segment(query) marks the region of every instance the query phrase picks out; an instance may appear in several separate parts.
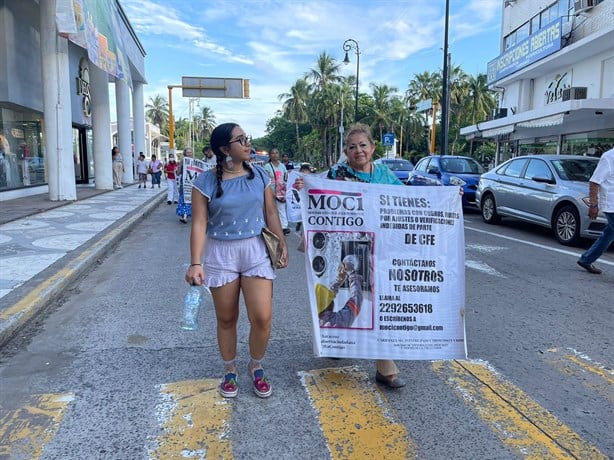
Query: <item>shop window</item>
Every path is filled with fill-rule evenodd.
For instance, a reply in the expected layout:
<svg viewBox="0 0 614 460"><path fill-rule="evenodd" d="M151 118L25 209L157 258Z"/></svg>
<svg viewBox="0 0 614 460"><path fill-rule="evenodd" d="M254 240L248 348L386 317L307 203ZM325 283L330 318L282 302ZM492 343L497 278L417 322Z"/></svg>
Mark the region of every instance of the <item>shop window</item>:
<svg viewBox="0 0 614 460"><path fill-rule="evenodd" d="M44 184L46 183L46 171L45 160L43 156L41 143L42 133L40 121L32 121L20 119L27 117L20 113L3 108L0 123L0 191ZM4 121L10 117L12 121Z"/></svg>

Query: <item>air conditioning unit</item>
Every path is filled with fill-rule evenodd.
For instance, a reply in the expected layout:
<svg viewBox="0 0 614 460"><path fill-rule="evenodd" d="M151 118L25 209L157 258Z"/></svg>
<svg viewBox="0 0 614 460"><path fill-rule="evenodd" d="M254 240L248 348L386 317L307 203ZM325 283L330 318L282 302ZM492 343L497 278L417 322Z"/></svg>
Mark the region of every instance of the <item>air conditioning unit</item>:
<svg viewBox="0 0 614 460"><path fill-rule="evenodd" d="M498 109L494 109L492 115L492 119L498 119L507 117L508 109L506 108L496 108Z"/></svg>
<svg viewBox="0 0 614 460"><path fill-rule="evenodd" d="M579 99L587 99L587 87L570 87L563 89L562 95L562 101L574 100Z"/></svg>
<svg viewBox="0 0 614 460"><path fill-rule="evenodd" d="M580 13L591 9L596 4L596 0L575 0L574 3L575 13L576 15Z"/></svg>

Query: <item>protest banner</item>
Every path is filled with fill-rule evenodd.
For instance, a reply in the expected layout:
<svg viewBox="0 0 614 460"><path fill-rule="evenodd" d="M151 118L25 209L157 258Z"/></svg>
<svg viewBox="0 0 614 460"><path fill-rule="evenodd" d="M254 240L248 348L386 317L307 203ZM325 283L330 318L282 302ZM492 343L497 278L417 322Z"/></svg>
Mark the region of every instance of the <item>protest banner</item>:
<svg viewBox="0 0 614 460"><path fill-rule="evenodd" d="M183 190L184 200L185 203L191 203L192 185L199 174L204 172L216 166L213 164L209 164L202 160L196 158L184 157L182 167L182 178L181 178Z"/></svg>
<svg viewBox="0 0 614 460"><path fill-rule="evenodd" d="M301 222L301 214L300 195L299 191L294 188L294 184L297 178L303 176L297 170L289 170L286 191L286 206L287 218L289 222Z"/></svg>
<svg viewBox="0 0 614 460"><path fill-rule="evenodd" d="M461 198L456 187L433 186L409 187L337 181L306 175L304 187L301 191L301 205L306 244L305 260L314 336L314 351L317 356L409 360L466 359L464 316L465 285L464 280L464 237Z"/></svg>

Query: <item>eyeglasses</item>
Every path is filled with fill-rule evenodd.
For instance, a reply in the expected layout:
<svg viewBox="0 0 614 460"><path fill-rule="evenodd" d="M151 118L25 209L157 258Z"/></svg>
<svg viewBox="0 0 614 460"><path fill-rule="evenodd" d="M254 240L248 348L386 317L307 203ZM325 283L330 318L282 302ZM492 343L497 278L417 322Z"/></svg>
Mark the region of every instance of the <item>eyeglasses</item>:
<svg viewBox="0 0 614 460"><path fill-rule="evenodd" d="M241 136L236 139L229 142L229 145L233 143L238 142L243 146L251 145L251 140L252 140L251 136Z"/></svg>

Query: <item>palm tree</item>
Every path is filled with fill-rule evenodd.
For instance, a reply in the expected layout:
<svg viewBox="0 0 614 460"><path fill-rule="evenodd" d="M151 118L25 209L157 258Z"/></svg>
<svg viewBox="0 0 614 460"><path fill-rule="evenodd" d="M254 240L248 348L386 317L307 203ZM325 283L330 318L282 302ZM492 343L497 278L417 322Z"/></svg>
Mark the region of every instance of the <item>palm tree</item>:
<svg viewBox="0 0 614 460"><path fill-rule="evenodd" d="M294 85L290 89L290 93L283 93L278 96L278 100L283 101L282 111L283 109L283 114L287 119L295 124L297 151L299 153L301 149L299 131L299 124L306 122L308 120L307 107L307 102L309 95L309 85L306 79L303 78L296 81Z"/></svg>
<svg viewBox="0 0 614 460"><path fill-rule="evenodd" d="M331 126L334 127L334 121L331 121L331 115L335 110L336 102L337 101L341 90L336 89L336 97L333 90L327 90L327 87L342 80L342 77L338 74L340 66L335 59L330 56L326 52L322 52L317 59L316 66L305 74L305 79L311 82L309 88L312 96L309 102L308 107L309 121L319 129L322 142L322 149L323 155L326 159L327 166L331 165L331 154L327 140Z"/></svg>
<svg viewBox="0 0 614 460"><path fill-rule="evenodd" d="M463 112L469 115L466 119L466 124L474 125L479 121L487 119L487 117L497 105L496 93L492 91L487 86L487 74L478 74L476 77L470 75L467 80L467 97ZM470 142L469 153L473 154L473 138Z"/></svg>
<svg viewBox="0 0 614 460"><path fill-rule="evenodd" d="M333 57L324 52L322 52L318 57L315 68L309 70L305 75L305 79L312 81L311 89L319 89L324 87L328 84L337 82L341 80L339 73L340 66Z"/></svg>
<svg viewBox="0 0 614 460"><path fill-rule="evenodd" d="M479 74L476 76L470 75L467 80L468 93L469 111L471 124L475 124L481 120L485 120L495 107L497 102L495 97L495 93L488 88L486 74Z"/></svg>
<svg viewBox="0 0 614 460"><path fill-rule="evenodd" d="M202 109L200 116L200 131L203 138L209 138L213 130L216 126L216 119L212 109L206 106L205 105Z"/></svg>
<svg viewBox="0 0 614 460"><path fill-rule="evenodd" d="M145 108L147 109L145 113L148 121L160 128L161 133L168 134L168 128L169 112L167 99L159 94L154 97L150 97L150 102L146 104Z"/></svg>
<svg viewBox="0 0 614 460"><path fill-rule="evenodd" d="M468 92L468 87L467 83L468 75L464 72L460 66L451 66L450 75L448 97L449 95L448 103L448 121L451 128L450 133L454 133L454 138L451 146L446 146L441 150L445 152L449 152L454 155L459 147L459 141L460 129L464 115L461 109L467 98Z"/></svg>
<svg viewBox="0 0 614 460"><path fill-rule="evenodd" d="M372 115L371 126L378 129L380 141L383 140L383 132L384 128L392 127L393 123L392 116L392 94L396 92L398 88L390 87L385 84L378 85L372 82L370 86L372 90L372 96L374 103L372 110Z"/></svg>
<svg viewBox="0 0 614 460"><path fill-rule="evenodd" d="M426 71L420 74L416 74L413 79L409 82L408 89L408 93L412 100L419 101L430 99L434 102L438 102L440 98L442 81L442 77L439 73Z"/></svg>

